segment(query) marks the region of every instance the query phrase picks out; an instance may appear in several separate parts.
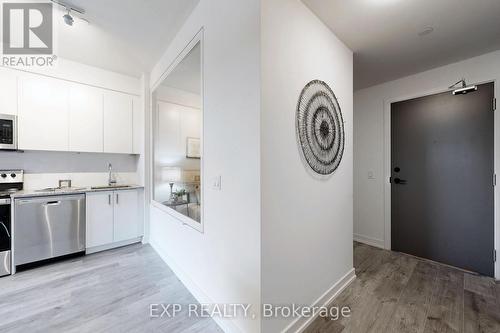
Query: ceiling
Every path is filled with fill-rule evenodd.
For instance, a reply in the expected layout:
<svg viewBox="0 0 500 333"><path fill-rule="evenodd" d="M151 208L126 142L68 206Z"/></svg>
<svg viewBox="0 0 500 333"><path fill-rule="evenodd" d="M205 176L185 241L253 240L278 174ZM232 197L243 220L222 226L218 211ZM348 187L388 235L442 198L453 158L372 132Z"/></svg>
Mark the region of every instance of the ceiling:
<svg viewBox="0 0 500 333"><path fill-rule="evenodd" d="M86 12L83 17L91 23L89 24L77 19L72 27L64 24L61 10L55 19L56 25L56 55L75 61L125 74L139 77L141 73L152 69L189 15L200 0L149 0L145 1L131 0L67 0L73 5L83 8Z"/></svg>
<svg viewBox="0 0 500 333"><path fill-rule="evenodd" d="M500 49L500 0L324 0L302 0L354 53L354 86L357 90L479 55ZM434 31L423 36L418 34L429 27Z"/></svg>
<svg viewBox="0 0 500 333"><path fill-rule="evenodd" d="M199 42L174 69L165 79L162 83L162 85L190 92L201 96L202 79L201 68L201 47Z"/></svg>

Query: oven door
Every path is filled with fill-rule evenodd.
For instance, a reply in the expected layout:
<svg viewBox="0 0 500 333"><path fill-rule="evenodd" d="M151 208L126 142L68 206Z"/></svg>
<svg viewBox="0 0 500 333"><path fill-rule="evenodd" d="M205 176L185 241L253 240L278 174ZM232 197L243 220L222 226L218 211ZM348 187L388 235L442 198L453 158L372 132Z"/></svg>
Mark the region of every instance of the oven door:
<svg viewBox="0 0 500 333"><path fill-rule="evenodd" d="M11 227L10 210L11 212L10 203L10 199L0 199L0 276L10 275L11 271Z"/></svg>
<svg viewBox="0 0 500 333"><path fill-rule="evenodd" d="M0 114L0 150L17 150L17 117L12 115L6 115Z"/></svg>

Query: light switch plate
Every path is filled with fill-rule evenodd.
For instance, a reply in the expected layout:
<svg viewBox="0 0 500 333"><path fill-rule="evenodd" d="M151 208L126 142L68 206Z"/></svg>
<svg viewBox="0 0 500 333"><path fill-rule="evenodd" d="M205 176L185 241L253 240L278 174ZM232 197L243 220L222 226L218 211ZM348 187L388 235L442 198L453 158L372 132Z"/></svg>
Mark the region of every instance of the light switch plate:
<svg viewBox="0 0 500 333"><path fill-rule="evenodd" d="M368 171L368 179L375 179L374 174L374 172L372 171Z"/></svg>
<svg viewBox="0 0 500 333"><path fill-rule="evenodd" d="M215 190L219 190L220 192L221 188L221 176L217 176L213 178L212 183L212 188Z"/></svg>

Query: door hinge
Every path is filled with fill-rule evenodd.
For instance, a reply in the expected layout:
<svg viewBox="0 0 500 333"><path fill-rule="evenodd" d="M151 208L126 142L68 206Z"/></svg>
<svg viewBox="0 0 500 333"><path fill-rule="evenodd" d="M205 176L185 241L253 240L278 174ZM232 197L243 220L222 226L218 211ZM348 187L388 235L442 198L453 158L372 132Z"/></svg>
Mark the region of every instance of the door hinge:
<svg viewBox="0 0 500 333"><path fill-rule="evenodd" d="M496 186L497 184L497 178L495 173L493 176L493 186Z"/></svg>
<svg viewBox="0 0 500 333"><path fill-rule="evenodd" d="M392 177L389 177L389 183L392 183Z"/></svg>
<svg viewBox="0 0 500 333"><path fill-rule="evenodd" d="M498 251L494 250L494 262L497 262L497 252Z"/></svg>
<svg viewBox="0 0 500 333"><path fill-rule="evenodd" d="M497 107L497 105L496 98L493 98L493 111L495 111Z"/></svg>

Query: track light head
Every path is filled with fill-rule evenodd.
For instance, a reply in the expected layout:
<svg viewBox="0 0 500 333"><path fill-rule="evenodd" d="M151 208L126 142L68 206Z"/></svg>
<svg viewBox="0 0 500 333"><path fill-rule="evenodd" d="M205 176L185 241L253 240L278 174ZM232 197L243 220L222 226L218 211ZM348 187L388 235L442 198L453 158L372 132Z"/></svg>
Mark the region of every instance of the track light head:
<svg viewBox="0 0 500 333"><path fill-rule="evenodd" d="M64 21L67 25L72 26L74 22L74 18L71 15L70 10L68 10L67 14L63 15L63 17Z"/></svg>

